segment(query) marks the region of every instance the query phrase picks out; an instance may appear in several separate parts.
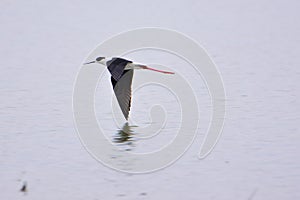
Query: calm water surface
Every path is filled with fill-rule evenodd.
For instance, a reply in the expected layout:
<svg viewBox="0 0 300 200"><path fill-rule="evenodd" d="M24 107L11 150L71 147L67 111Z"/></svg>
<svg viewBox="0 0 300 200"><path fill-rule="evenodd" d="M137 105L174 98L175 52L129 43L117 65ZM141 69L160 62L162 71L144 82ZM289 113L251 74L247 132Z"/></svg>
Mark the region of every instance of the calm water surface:
<svg viewBox="0 0 300 200"><path fill-rule="evenodd" d="M63 1L59 3L25 1L14 4L3 2L0 20L3 30L0 34L1 49L0 120L0 177L1 199L229 199L273 199L299 199L300 163L298 153L300 149L299 118L300 71L299 46L299 24L294 21L299 18L297 0L287 5L283 2L259 1L239 2L231 0L225 3L211 2L204 6L197 2L189 3L174 2L173 8L167 17L166 10L170 9L168 5L155 6L155 16L150 4L142 5L138 1L132 5L140 17L128 13L120 22L108 13L109 8L113 7L123 12L129 4L120 2L120 8L107 1L94 6L79 2L70 4ZM204 44L219 68L225 85L227 106L226 121L221 139L212 153L205 160L198 160L197 155L209 123L210 109L209 97L203 81L197 79L191 71L184 70L186 65L175 58L148 52L140 52L129 56L133 59L149 64L155 58L163 61L165 65L173 67L192 81L196 89L201 121L198 132L198 136L189 150L174 165L154 173L139 175L132 175L118 172L105 167L93 158L83 147L74 128L72 108L72 93L75 77L84 58L95 44L121 31L146 25L166 27L182 31ZM127 151L139 153L152 151L162 147L176 135L180 120L178 105L172 95L162 92L162 88L152 87L134 94L132 110L132 121L127 124L116 125L111 116L110 102L112 93L108 82L103 79L96 91L96 116L105 131L105 136L122 151ZM150 117L149 110L154 102L164 105L168 112L166 125L164 131L148 140L139 139L139 127L159 123ZM95 23L100 21L111 21L111 27L97 29ZM26 180L27 194L19 191ZM146 6L149 10L140 11L141 6ZM101 13L98 9L103 6Z"/></svg>

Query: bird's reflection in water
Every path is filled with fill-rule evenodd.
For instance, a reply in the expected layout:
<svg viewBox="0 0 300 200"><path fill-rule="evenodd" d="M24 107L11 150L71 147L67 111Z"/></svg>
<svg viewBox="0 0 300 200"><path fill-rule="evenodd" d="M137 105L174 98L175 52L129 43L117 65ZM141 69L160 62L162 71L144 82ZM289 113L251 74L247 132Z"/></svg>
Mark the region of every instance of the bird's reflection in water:
<svg viewBox="0 0 300 200"><path fill-rule="evenodd" d="M131 151L134 147L134 139L133 137L134 133L132 129L133 127L137 127L135 126L129 126L128 122L126 122L123 126L121 130L118 130L118 131L115 136L113 140L113 142L123 147L127 151Z"/></svg>

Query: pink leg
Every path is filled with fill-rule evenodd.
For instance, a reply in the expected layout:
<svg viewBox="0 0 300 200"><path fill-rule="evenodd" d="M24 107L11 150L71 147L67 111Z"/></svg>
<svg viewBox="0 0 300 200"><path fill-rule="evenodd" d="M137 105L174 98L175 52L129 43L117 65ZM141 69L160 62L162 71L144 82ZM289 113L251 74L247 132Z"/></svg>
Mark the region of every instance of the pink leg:
<svg viewBox="0 0 300 200"><path fill-rule="evenodd" d="M145 66L142 67L145 69L146 69L158 72L168 74L176 74L173 72L165 71L152 68Z"/></svg>

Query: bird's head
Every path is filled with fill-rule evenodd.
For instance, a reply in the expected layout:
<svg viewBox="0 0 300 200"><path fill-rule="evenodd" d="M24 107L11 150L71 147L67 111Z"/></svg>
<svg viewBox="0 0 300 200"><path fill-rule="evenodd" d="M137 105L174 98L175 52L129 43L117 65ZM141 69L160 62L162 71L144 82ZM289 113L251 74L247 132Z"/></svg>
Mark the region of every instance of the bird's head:
<svg viewBox="0 0 300 200"><path fill-rule="evenodd" d="M84 65L89 64L95 63L104 64L105 66L104 60L105 62L105 57L98 57L94 60L96 61L92 61L90 62L84 63Z"/></svg>

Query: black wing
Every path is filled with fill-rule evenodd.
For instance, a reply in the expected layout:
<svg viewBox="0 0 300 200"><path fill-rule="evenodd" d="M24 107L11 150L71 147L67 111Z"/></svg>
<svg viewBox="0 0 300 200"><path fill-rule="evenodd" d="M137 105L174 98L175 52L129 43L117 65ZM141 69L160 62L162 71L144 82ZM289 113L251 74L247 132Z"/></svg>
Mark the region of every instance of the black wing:
<svg viewBox="0 0 300 200"><path fill-rule="evenodd" d="M111 80L113 87L114 91L120 107L125 118L128 120L129 113L131 105L131 91L132 93L131 87L132 83L133 73L134 70L124 70L119 79L119 80L114 79L113 75L111 78Z"/></svg>
<svg viewBox="0 0 300 200"><path fill-rule="evenodd" d="M125 68L128 63L132 63L133 62L122 58L112 58L111 60L107 62L107 67L111 75L114 79L114 80L118 81L121 77L123 73Z"/></svg>

